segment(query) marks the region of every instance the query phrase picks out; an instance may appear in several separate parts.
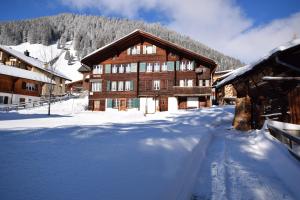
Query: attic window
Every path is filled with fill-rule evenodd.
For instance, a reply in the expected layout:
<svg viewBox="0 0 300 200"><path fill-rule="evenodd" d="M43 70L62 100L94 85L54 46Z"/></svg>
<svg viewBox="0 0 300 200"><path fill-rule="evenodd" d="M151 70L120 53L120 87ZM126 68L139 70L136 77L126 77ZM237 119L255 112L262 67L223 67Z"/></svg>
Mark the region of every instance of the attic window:
<svg viewBox="0 0 300 200"><path fill-rule="evenodd" d="M156 54L156 46L154 45L144 45L143 48L143 54Z"/></svg>
<svg viewBox="0 0 300 200"><path fill-rule="evenodd" d="M127 49L127 55L136 55L140 54L141 47L139 46L141 45L136 45L138 46L134 46Z"/></svg>

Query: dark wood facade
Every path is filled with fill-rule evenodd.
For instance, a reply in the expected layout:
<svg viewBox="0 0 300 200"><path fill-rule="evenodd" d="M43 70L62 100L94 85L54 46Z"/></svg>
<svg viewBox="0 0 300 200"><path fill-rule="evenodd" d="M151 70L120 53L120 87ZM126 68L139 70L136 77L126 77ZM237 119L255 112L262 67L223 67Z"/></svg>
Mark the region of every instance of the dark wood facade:
<svg viewBox="0 0 300 200"><path fill-rule="evenodd" d="M129 106L131 99L152 98L159 101L156 110L163 111L169 110L169 104L168 97L174 97L178 99L178 108L187 108L182 102L185 96L185 104L187 104L187 97L197 97L199 102L200 97L204 97L207 101L205 105L209 105L209 101L211 94L211 78L216 66L215 62L202 56L161 39L142 31L138 30L86 57L81 61L85 68L90 67L90 84L89 107L93 110L102 110L101 105L108 106L107 99L119 99L119 107L123 107L121 99L125 99ZM95 92L92 85L95 82L101 82L101 91ZM93 74L93 67L101 65L102 73ZM112 82L118 83L117 87L124 85L121 92L118 87L116 91L112 91ZM135 66L127 73L126 65ZM132 86L129 90L125 84L130 81ZM152 47L152 53L146 52L147 47ZM133 54L131 52L131 48L135 48L138 52ZM181 85L185 80L185 83L189 81L190 85ZM148 70L149 62L151 66L151 72ZM207 85L198 85L204 81ZM118 70L115 74L113 68ZM100 100L100 107L97 105ZM95 100L97 104L95 109ZM155 85L159 82L158 87Z"/></svg>
<svg viewBox="0 0 300 200"><path fill-rule="evenodd" d="M231 79L228 76L228 82L224 78L224 82L217 86L219 90L227 84L232 84L237 91L236 112L233 124L235 128L245 130L261 128L266 118L275 119L282 122L287 122L296 124L300 124L300 53L300 44L296 45L292 45L283 50L280 49L276 51L267 58L247 68L243 69L241 73L236 72L235 77Z"/></svg>

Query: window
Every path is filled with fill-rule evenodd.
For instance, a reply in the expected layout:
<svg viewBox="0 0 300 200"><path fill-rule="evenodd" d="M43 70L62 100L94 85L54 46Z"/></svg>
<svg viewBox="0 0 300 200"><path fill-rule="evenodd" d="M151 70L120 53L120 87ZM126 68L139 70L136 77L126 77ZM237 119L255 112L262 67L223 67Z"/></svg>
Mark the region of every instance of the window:
<svg viewBox="0 0 300 200"><path fill-rule="evenodd" d="M112 73L117 73L117 66L115 65L113 65L112 69Z"/></svg>
<svg viewBox="0 0 300 200"><path fill-rule="evenodd" d="M167 71L167 64L164 62L162 65L162 71Z"/></svg>
<svg viewBox="0 0 300 200"><path fill-rule="evenodd" d="M118 108L119 107L119 103L118 99L113 99L112 102L112 108Z"/></svg>
<svg viewBox="0 0 300 200"><path fill-rule="evenodd" d="M4 97L2 96L0 96L0 104L4 104Z"/></svg>
<svg viewBox="0 0 300 200"><path fill-rule="evenodd" d="M123 81L119 81L118 84L118 91L123 91L124 89L124 82Z"/></svg>
<svg viewBox="0 0 300 200"><path fill-rule="evenodd" d="M117 89L117 82L116 81L112 81L111 84L111 91L116 91Z"/></svg>
<svg viewBox="0 0 300 200"><path fill-rule="evenodd" d="M102 74L103 72L103 65L94 65L93 68L93 74Z"/></svg>
<svg viewBox="0 0 300 200"><path fill-rule="evenodd" d="M144 45L143 48L143 54L156 54L156 46L154 45L150 45L148 46Z"/></svg>
<svg viewBox="0 0 300 200"><path fill-rule="evenodd" d="M199 80L199 86L204 86L202 87L208 86L209 86L209 84L209 80ZM206 85L207 83L208 83L208 85ZM208 82L207 82L207 81L208 81Z"/></svg>
<svg viewBox="0 0 300 200"><path fill-rule="evenodd" d="M210 80L205 80L205 84L206 86L210 86Z"/></svg>
<svg viewBox="0 0 300 200"><path fill-rule="evenodd" d="M160 80L154 80L153 83L153 89L156 90L160 90Z"/></svg>
<svg viewBox="0 0 300 200"><path fill-rule="evenodd" d="M186 63L185 62L181 62L180 66L180 70L183 71L187 70L186 69Z"/></svg>
<svg viewBox="0 0 300 200"><path fill-rule="evenodd" d="M36 85L32 83L26 83L26 90L31 91L35 91L36 89Z"/></svg>
<svg viewBox="0 0 300 200"><path fill-rule="evenodd" d="M132 71L130 70L131 68L130 64L127 64L126 69L126 73L130 73Z"/></svg>
<svg viewBox="0 0 300 200"><path fill-rule="evenodd" d="M102 83L100 82L92 82L92 92L98 92L102 91Z"/></svg>
<svg viewBox="0 0 300 200"><path fill-rule="evenodd" d="M130 67L131 65L130 72L137 72L137 63L132 63L131 62Z"/></svg>
<svg viewBox="0 0 300 200"><path fill-rule="evenodd" d="M159 63L155 63L154 66L154 72L159 72L160 70L160 64Z"/></svg>
<svg viewBox="0 0 300 200"><path fill-rule="evenodd" d="M119 73L124 73L125 68L124 67L122 64L119 66Z"/></svg>
<svg viewBox="0 0 300 200"><path fill-rule="evenodd" d="M186 79L182 80L179 80L179 86L182 87L193 87L193 80L191 79L188 80Z"/></svg>
<svg viewBox="0 0 300 200"><path fill-rule="evenodd" d="M130 81L126 81L125 84L125 91L130 91L131 88L130 84L131 86L131 82Z"/></svg>
<svg viewBox="0 0 300 200"><path fill-rule="evenodd" d="M147 66L147 72L152 72L152 63L148 63Z"/></svg>
<svg viewBox="0 0 300 200"><path fill-rule="evenodd" d="M185 80L179 80L179 85L180 87L184 87L185 85Z"/></svg>
<svg viewBox="0 0 300 200"><path fill-rule="evenodd" d="M127 55L135 55L140 54L141 47L138 45L139 46L135 46L127 49Z"/></svg>
<svg viewBox="0 0 300 200"><path fill-rule="evenodd" d="M187 70L191 71L192 70L194 69L193 63L194 64L193 62L189 61L187 65Z"/></svg>

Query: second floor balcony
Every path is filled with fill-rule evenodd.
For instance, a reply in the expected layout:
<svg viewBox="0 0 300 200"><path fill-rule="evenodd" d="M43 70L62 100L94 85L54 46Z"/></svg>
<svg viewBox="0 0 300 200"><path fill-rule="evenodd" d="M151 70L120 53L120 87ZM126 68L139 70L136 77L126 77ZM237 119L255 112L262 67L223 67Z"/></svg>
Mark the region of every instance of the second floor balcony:
<svg viewBox="0 0 300 200"><path fill-rule="evenodd" d="M174 96L198 96L209 95L213 92L212 91L211 87L207 87L197 86L189 87L173 86L174 92Z"/></svg>

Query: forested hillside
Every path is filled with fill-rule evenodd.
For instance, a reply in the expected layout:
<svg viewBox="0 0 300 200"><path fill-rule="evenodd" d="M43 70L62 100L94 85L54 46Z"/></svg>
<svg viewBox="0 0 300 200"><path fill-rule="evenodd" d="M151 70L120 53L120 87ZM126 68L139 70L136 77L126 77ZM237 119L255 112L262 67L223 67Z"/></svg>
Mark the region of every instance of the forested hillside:
<svg viewBox="0 0 300 200"><path fill-rule="evenodd" d="M150 24L140 21L112 18L97 16L92 16L69 14L61 14L56 16L44 17L30 20L7 22L0 23L0 44L9 45L17 45L26 42L48 45L52 44L58 41L58 47L62 49L67 41L73 41L74 50L77 50L77 56L80 58L88 54L88 53L129 33L136 29L141 29L189 49L215 60L219 65L218 71L228 69L236 68L242 66L242 63L238 60L225 55L202 44L188 37L169 30L166 28L158 24Z"/></svg>

